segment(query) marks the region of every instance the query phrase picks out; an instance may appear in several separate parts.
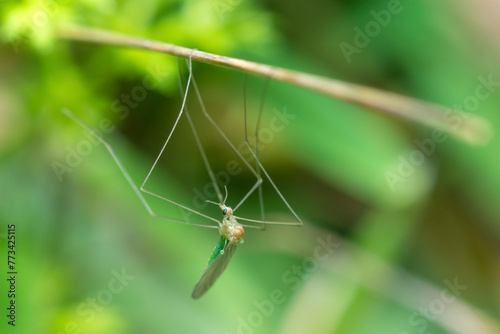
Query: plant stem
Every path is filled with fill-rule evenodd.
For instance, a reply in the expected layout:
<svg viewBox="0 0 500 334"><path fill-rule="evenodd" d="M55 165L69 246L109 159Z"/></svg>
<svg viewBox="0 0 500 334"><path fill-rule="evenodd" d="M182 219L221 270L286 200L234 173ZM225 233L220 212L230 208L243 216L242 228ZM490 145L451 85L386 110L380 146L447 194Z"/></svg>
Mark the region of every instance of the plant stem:
<svg viewBox="0 0 500 334"><path fill-rule="evenodd" d="M399 117L441 130L469 143L474 144L485 144L490 140L492 131L490 123L480 116L467 114L416 99L369 87L305 73L281 68L245 60L217 55L170 44L108 31L80 26L71 25L62 27L58 30L58 36L63 39L74 40L138 48L161 52L182 58L188 58L191 54L192 60L235 69L267 77L299 86L382 113ZM453 112L459 116L459 123L454 116L454 123L447 122L447 116Z"/></svg>

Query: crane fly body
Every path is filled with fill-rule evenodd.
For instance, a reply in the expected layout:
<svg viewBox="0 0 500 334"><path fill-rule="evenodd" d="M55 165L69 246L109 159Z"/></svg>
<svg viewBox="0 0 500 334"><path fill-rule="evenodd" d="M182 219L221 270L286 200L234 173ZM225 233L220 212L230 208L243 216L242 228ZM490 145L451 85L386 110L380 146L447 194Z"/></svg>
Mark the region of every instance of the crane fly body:
<svg viewBox="0 0 500 334"><path fill-rule="evenodd" d="M209 259L207 267L193 290L192 297L196 299L202 296L213 284L218 277L222 274L234 253L239 242L243 242L244 231L244 227L238 223L233 213L232 208L227 206L223 203L217 203L209 201L208 202L218 205L221 209L224 216L223 220L219 225L220 239ZM227 196L227 188L226 190L226 198Z"/></svg>

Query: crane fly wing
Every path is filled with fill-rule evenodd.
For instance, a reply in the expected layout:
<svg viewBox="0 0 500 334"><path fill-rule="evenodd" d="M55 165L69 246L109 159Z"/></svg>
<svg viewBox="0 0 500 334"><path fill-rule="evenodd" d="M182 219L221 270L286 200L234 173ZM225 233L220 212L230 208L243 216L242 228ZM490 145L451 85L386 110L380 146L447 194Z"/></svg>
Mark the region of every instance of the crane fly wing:
<svg viewBox="0 0 500 334"><path fill-rule="evenodd" d="M203 274L196 285L194 289L192 294L192 298L196 299L200 297L209 289L224 270L229 262L235 251L238 243L237 241L229 241L222 236L219 242L216 246L210 258L209 263Z"/></svg>

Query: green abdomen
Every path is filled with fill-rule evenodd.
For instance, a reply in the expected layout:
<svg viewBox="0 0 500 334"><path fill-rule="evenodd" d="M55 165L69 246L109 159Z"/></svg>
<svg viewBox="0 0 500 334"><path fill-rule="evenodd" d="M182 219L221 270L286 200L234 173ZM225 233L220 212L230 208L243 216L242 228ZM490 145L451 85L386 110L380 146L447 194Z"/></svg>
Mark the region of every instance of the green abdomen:
<svg viewBox="0 0 500 334"><path fill-rule="evenodd" d="M221 235L220 239L216 246L215 247L213 252L210 257L208 264L212 263L220 254L226 245L228 241L225 237Z"/></svg>

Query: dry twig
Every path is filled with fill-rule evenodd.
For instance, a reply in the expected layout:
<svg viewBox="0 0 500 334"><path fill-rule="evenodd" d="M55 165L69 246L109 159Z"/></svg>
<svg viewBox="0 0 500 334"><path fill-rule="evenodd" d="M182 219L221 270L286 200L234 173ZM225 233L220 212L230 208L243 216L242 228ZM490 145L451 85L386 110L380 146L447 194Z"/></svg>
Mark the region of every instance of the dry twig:
<svg viewBox="0 0 500 334"><path fill-rule="evenodd" d="M490 123L482 117L475 115L466 115L457 111L434 104L373 88L300 72L253 62L245 60L217 55L157 41L125 35L113 32L80 26L66 26L59 29L58 34L60 38L113 45L146 49L160 52L187 59L191 53L193 60L240 70L296 85L334 97L382 113L404 118L430 127L437 128L471 144L483 144L489 141L492 132ZM461 117L461 122L448 123L446 115L455 112Z"/></svg>

